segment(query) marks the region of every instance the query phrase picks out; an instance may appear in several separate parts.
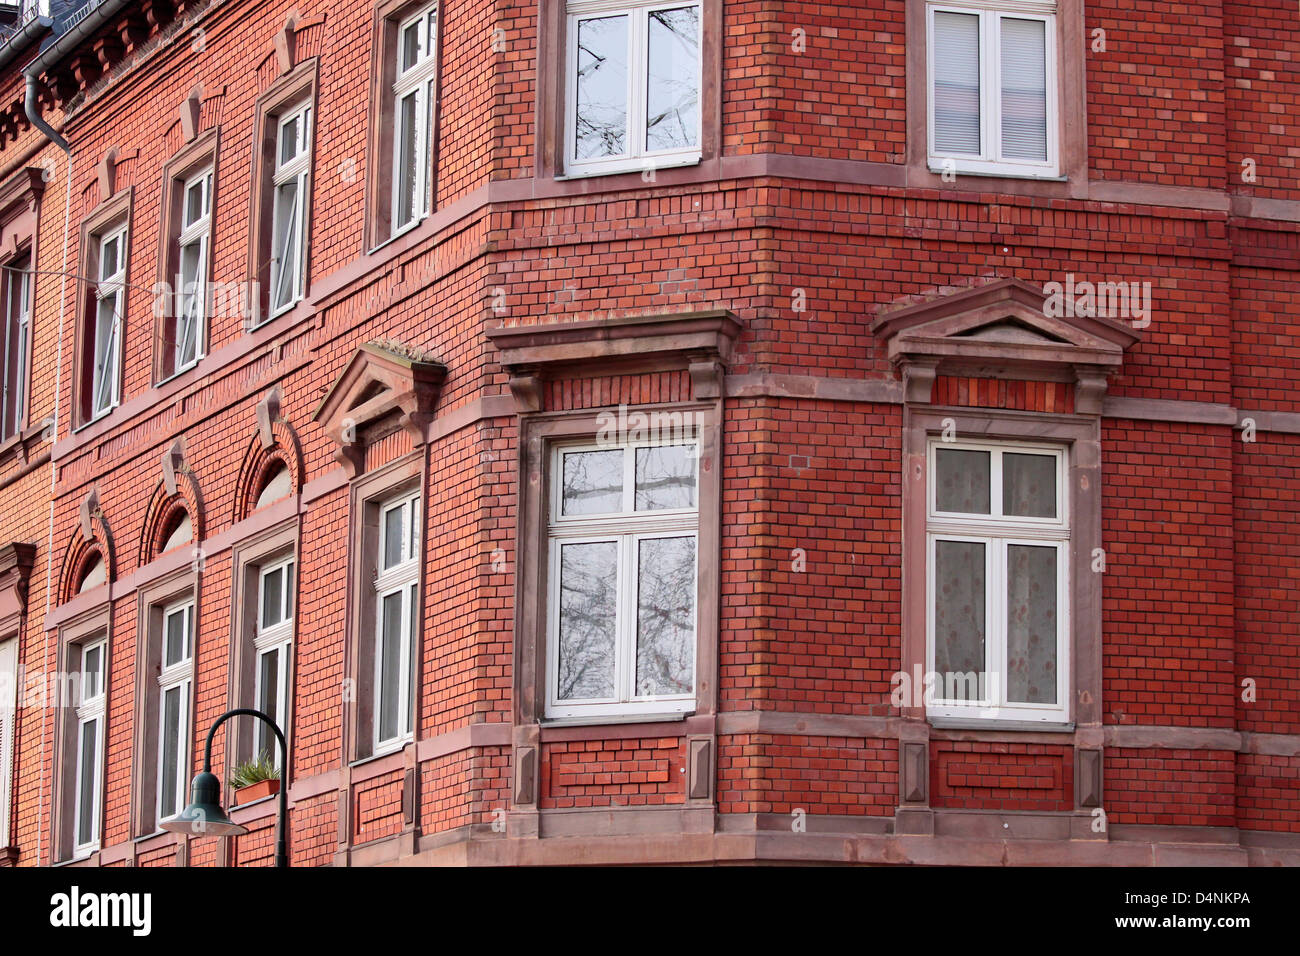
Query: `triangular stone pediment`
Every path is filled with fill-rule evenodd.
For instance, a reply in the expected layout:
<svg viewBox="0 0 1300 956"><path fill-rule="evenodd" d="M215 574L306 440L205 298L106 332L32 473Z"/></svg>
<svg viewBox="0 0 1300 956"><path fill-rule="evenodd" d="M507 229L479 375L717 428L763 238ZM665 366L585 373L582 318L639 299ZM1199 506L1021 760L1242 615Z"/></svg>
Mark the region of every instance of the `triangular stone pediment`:
<svg viewBox="0 0 1300 956"><path fill-rule="evenodd" d="M364 434L367 425L397 414L401 427L409 431L417 445L424 442L427 423L431 418L446 371L442 364L418 351L398 343L371 341L358 349L322 401L313 417L340 447L336 455L353 476L360 470L364 449Z"/></svg>

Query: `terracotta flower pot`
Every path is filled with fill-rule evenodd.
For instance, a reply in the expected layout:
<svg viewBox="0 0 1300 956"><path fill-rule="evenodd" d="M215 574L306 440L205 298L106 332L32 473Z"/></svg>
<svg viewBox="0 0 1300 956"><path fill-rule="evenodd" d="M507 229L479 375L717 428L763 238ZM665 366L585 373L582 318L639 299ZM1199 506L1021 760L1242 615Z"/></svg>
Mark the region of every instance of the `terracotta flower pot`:
<svg viewBox="0 0 1300 956"><path fill-rule="evenodd" d="M280 788L280 779L268 779L236 790L234 794L235 805L243 805L278 793Z"/></svg>

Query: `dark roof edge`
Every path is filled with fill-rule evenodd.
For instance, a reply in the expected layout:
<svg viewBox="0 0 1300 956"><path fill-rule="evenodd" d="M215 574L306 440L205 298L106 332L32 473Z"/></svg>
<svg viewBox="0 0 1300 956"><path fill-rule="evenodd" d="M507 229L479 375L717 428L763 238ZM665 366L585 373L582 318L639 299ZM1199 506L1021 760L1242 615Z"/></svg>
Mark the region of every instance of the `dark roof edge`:
<svg viewBox="0 0 1300 956"><path fill-rule="evenodd" d="M85 41L91 38L118 13L133 2L133 0L101 0L90 11L40 52L24 69L24 74L31 79L37 78L40 74L51 70Z"/></svg>
<svg viewBox="0 0 1300 956"><path fill-rule="evenodd" d="M54 21L47 17L35 17L28 20L16 31L12 34L0 48L0 72L8 67L18 55L32 43L52 28Z"/></svg>

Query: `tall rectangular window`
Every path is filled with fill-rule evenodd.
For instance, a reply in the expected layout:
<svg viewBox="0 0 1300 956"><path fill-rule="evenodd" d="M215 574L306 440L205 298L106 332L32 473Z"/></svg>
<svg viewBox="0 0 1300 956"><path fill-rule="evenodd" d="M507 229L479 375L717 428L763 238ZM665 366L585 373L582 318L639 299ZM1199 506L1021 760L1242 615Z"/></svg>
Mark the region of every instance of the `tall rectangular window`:
<svg viewBox="0 0 1300 956"><path fill-rule="evenodd" d="M211 169L206 169L185 182L182 189L180 233L178 240L177 311L172 371L178 373L194 365L204 352L207 305L207 267L209 252L213 174Z"/></svg>
<svg viewBox="0 0 1300 956"><path fill-rule="evenodd" d="M10 846L10 822L12 814L12 784L16 709L18 698L18 638L13 638L0 643L0 849Z"/></svg>
<svg viewBox="0 0 1300 956"><path fill-rule="evenodd" d="M1013 11L935 4L927 6L928 30L929 159L932 167L955 172L1051 177L1058 175L1057 88L1055 38L1055 3L1020 3Z"/></svg>
<svg viewBox="0 0 1300 956"><path fill-rule="evenodd" d="M254 700L256 708L271 717L284 733L288 734L290 657L292 644L294 601L294 560L290 558L266 565L258 573L258 615L254 645L256 655ZM276 737L260 720L254 732L255 752L268 754L278 766L282 766L282 757Z"/></svg>
<svg viewBox="0 0 1300 956"><path fill-rule="evenodd" d="M1068 574L1069 538L1066 448L1047 445L934 441L930 443L927 534L929 671L934 675L935 691L927 710L934 715L1048 721L1068 720Z"/></svg>
<svg viewBox="0 0 1300 956"><path fill-rule="evenodd" d="M391 201L392 234L397 235L415 224L429 212L432 134L435 127L435 87L437 64L437 4L426 7L400 22L397 33L396 74L392 90L393 155L393 193Z"/></svg>
<svg viewBox="0 0 1300 956"><path fill-rule="evenodd" d="M29 386L28 361L30 346L30 322L32 281L30 256L23 256L3 266L3 282L0 291L3 295L4 323L3 407L0 415L0 441L21 432L26 423L27 403Z"/></svg>
<svg viewBox="0 0 1300 956"><path fill-rule="evenodd" d="M389 747L409 737L413 726L414 676L414 642L419 639L418 602L420 538L419 495L409 493L380 506L379 546L376 577L374 582L376 611L375 632L374 733L376 751Z"/></svg>
<svg viewBox="0 0 1300 956"><path fill-rule="evenodd" d="M309 101L289 108L278 117L272 192L272 253L270 267L270 295L271 315L275 316L289 309L304 296L305 240L310 202L309 186L312 112Z"/></svg>
<svg viewBox="0 0 1300 956"><path fill-rule="evenodd" d="M702 21L700 4L641 0L613 4L601 0L569 0L568 10L566 125L567 156L566 171L569 175L599 174L698 162L701 148Z"/></svg>
<svg viewBox="0 0 1300 956"><path fill-rule="evenodd" d="M90 418L97 418L105 414L119 403L121 382L121 338L126 295L127 259L127 228L125 224L100 234L96 241L98 250L96 280L93 298L89 348L90 356Z"/></svg>
<svg viewBox="0 0 1300 956"><path fill-rule="evenodd" d="M697 623L698 442L556 445L551 462L547 680L547 717L573 717L692 711L696 701L694 682Z"/></svg>
<svg viewBox="0 0 1300 956"><path fill-rule="evenodd" d="M106 665L107 642L102 639L83 645L81 650L80 691L76 715L76 779L74 795L74 855L79 856L92 852L99 847L104 747L104 720L107 670Z"/></svg>
<svg viewBox="0 0 1300 956"><path fill-rule="evenodd" d="M175 816L186 804L186 791L189 781L190 706L193 672L192 663L194 624L193 619L194 603L188 599L163 609L162 618L161 670L158 677L159 694L157 796L157 821L162 822Z"/></svg>

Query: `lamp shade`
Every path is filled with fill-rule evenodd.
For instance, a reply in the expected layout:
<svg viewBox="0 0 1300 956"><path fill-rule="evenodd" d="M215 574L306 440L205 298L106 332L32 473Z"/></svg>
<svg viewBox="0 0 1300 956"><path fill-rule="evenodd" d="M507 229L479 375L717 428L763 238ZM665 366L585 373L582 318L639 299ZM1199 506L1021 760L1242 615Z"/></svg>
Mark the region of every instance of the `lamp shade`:
<svg viewBox="0 0 1300 956"><path fill-rule="evenodd" d="M197 837L242 835L248 832L247 828L230 820L220 805L221 787L219 779L211 772L201 772L193 779L191 803L175 817L161 824L161 829L174 832L187 833Z"/></svg>

